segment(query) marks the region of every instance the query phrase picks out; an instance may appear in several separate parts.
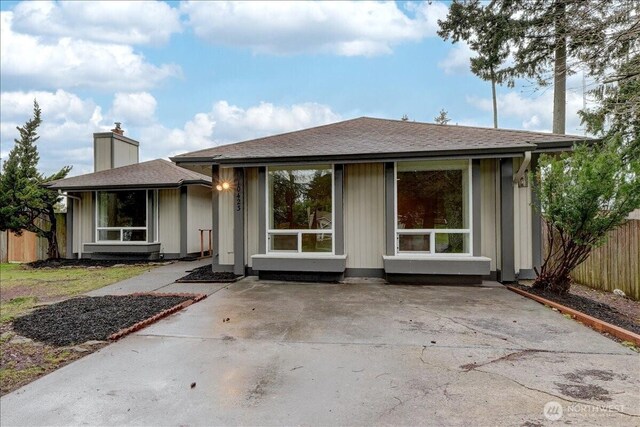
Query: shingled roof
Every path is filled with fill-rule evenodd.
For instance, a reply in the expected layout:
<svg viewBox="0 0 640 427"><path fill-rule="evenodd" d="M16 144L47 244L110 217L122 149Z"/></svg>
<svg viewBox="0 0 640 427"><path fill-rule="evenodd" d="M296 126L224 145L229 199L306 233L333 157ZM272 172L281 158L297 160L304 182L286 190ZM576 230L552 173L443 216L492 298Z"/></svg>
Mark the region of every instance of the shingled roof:
<svg viewBox="0 0 640 427"><path fill-rule="evenodd" d="M166 160L158 159L154 160L106 170L50 182L46 185L48 188L64 190L107 189L130 188L162 188L177 187L188 184L200 184L211 185L211 177L186 169Z"/></svg>
<svg viewBox="0 0 640 427"><path fill-rule="evenodd" d="M585 141L585 137L538 132L436 124L362 117L354 119L312 128L225 145L179 155L171 158L176 163L212 162L222 164L253 162L264 162L288 160L369 158L396 158L421 155L432 156L489 153L509 153L548 148L567 148L579 141Z"/></svg>

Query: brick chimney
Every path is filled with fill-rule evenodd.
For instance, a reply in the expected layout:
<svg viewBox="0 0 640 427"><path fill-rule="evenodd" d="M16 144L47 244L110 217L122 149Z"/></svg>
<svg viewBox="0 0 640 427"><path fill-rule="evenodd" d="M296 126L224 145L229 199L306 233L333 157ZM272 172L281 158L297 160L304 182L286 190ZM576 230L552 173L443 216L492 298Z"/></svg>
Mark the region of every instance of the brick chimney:
<svg viewBox="0 0 640 427"><path fill-rule="evenodd" d="M121 122L115 122L115 128L110 130L112 131L111 132L121 135L124 135L124 131L125 130L121 129Z"/></svg>
<svg viewBox="0 0 640 427"><path fill-rule="evenodd" d="M121 127L121 122L115 122L115 127L109 132L94 133L94 171L96 172L137 163L139 162L139 142L124 136L124 131Z"/></svg>

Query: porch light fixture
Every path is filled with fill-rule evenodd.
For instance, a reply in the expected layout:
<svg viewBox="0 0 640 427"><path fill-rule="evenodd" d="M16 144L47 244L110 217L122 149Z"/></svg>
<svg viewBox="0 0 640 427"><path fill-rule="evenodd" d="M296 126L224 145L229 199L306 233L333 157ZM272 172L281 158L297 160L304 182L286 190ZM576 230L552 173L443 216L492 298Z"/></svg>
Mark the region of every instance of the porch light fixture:
<svg viewBox="0 0 640 427"><path fill-rule="evenodd" d="M218 191L225 191L230 189L231 188L231 184L230 183L226 181L223 181L216 185L217 192Z"/></svg>

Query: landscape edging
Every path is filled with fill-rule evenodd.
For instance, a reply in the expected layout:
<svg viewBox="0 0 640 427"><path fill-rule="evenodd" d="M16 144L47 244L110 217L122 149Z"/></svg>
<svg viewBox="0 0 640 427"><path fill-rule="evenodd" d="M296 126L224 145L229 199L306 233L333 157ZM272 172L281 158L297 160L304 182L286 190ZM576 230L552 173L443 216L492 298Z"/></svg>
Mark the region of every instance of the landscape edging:
<svg viewBox="0 0 640 427"><path fill-rule="evenodd" d="M127 335L137 331L167 316L185 308L207 297L207 294L179 293L148 293L140 292L131 294L129 296L141 296L145 295L162 296L166 296L189 297L190 299L160 312L151 317L138 322L131 326L109 335L108 340L115 341Z"/></svg>
<svg viewBox="0 0 640 427"><path fill-rule="evenodd" d="M539 303L555 308L562 313L570 314L575 319L596 330L601 332L605 332L622 340L631 342L640 347L640 335L586 314L553 301L511 286L505 286L510 290L516 293L531 299Z"/></svg>

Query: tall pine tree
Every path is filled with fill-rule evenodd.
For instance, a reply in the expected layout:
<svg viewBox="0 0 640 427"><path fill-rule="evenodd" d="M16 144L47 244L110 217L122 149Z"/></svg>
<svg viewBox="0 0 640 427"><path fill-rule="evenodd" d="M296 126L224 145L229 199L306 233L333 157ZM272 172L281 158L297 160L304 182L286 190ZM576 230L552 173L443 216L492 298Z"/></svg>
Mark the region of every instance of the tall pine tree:
<svg viewBox="0 0 640 427"><path fill-rule="evenodd" d="M58 203L60 198L57 193L42 187L47 182L66 177L72 167L66 166L56 173L50 176L45 176L38 172L39 156L36 143L40 139L36 131L42 122L41 115L41 110L38 104L34 99L33 117L26 122L24 126L17 127L20 137L14 140L15 144L5 161L0 179L0 230L7 230L20 235L24 230L35 232L38 236L48 239L48 258L59 258L59 252L56 234L57 229L54 206Z"/></svg>

